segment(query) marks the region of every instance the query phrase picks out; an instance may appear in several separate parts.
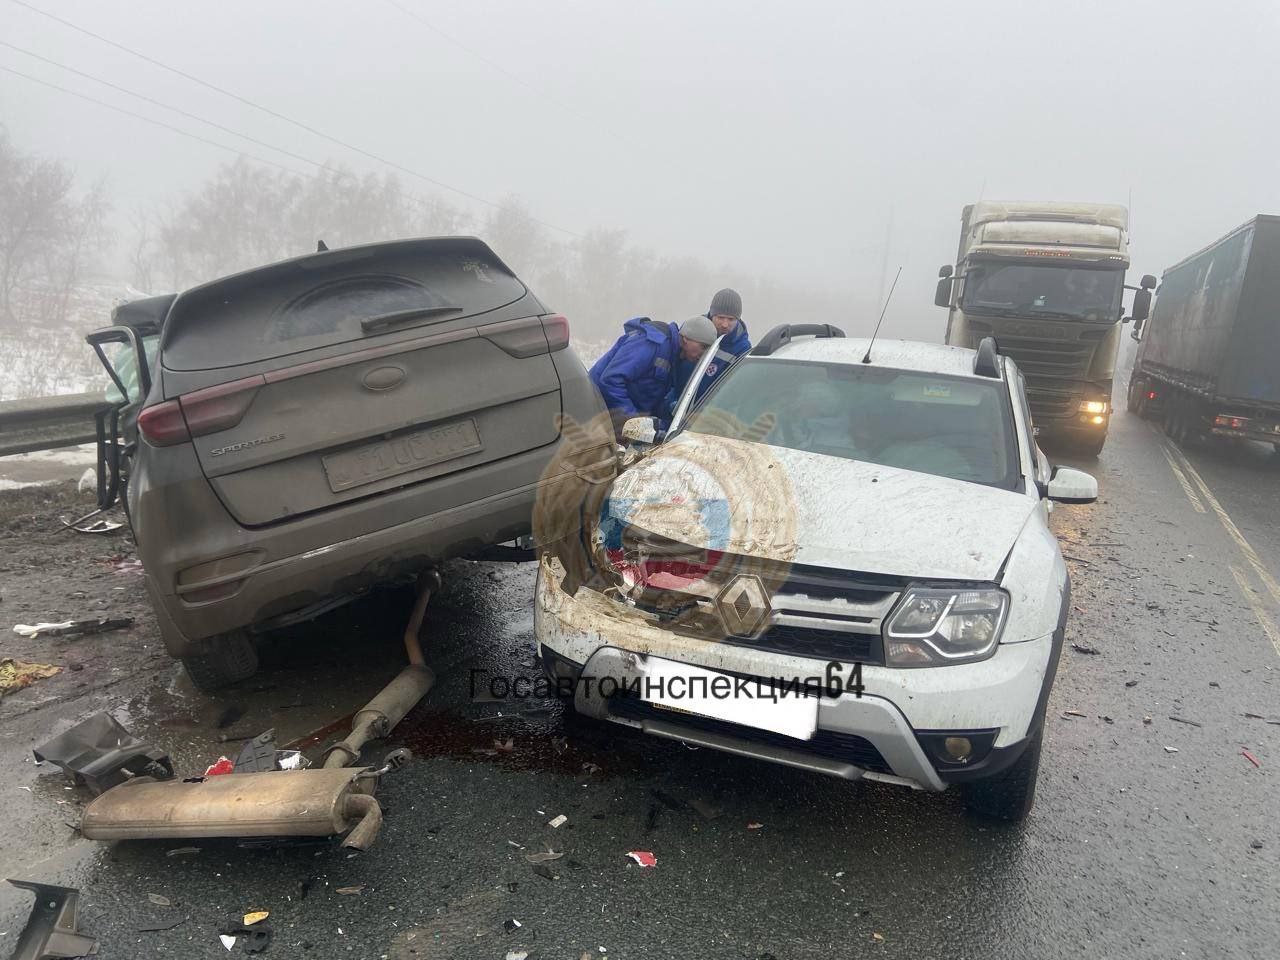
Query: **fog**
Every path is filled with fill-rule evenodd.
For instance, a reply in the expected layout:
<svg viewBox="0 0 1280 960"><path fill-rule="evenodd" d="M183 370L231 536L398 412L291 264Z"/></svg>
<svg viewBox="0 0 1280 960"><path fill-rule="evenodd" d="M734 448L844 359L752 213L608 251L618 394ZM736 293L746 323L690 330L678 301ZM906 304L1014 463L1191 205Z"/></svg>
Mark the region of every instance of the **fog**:
<svg viewBox="0 0 1280 960"><path fill-rule="evenodd" d="M37 7L464 193L496 203L514 196L560 240L598 228L623 230L631 243L667 257L696 257L717 268L716 280L743 287L761 279L814 292L851 333L870 331L882 291L899 265L904 271L885 324L890 334L940 340L946 313L931 302L937 267L954 259L961 206L980 198L1090 200L1130 205L1133 269L1154 274L1258 212L1280 212L1280 128L1271 120L1280 9L1265 0L1219 5L1206 2L904 3L794 2L752 5L723 1L626 3L578 0L430 3L419 0L280 0L216 4L30 0ZM80 180L107 179L116 231L102 269L125 263L130 211L174 204L235 155L0 71L0 121L22 149L69 162ZM380 175L387 166L151 65L8 0L0 0L0 39L306 157ZM1 64L300 170L304 165L154 107L2 46ZM405 187L485 216L487 205L404 174ZM786 317L761 316L747 299L744 316L756 331ZM636 302L607 323L654 311L650 303Z"/></svg>

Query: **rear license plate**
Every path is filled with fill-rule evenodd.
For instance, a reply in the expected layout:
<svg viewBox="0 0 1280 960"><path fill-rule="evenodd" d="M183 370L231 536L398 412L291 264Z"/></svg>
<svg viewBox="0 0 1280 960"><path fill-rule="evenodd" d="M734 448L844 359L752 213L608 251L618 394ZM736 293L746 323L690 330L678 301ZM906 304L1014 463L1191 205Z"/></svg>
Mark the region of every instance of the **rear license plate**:
<svg viewBox="0 0 1280 960"><path fill-rule="evenodd" d="M330 488L335 493L463 456L483 448L474 420L468 419L392 439L373 443L360 448L324 457L322 461Z"/></svg>
<svg viewBox="0 0 1280 960"><path fill-rule="evenodd" d="M816 729L818 698L789 691L786 696L769 697L771 685L762 680L758 689L754 680L748 686L751 697L734 697L734 678L714 671L651 656L646 663L647 684L642 699L654 705L778 733L801 740L810 740ZM711 693L712 689L728 689L729 696L718 698ZM719 688L711 687L718 677L722 681ZM763 695L756 697L757 689Z"/></svg>

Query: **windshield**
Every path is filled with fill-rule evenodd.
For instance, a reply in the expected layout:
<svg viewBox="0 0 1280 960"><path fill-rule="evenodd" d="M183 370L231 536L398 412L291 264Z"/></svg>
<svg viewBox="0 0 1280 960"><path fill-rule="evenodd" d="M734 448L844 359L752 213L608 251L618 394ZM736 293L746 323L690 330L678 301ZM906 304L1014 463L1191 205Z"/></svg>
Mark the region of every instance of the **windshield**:
<svg viewBox="0 0 1280 960"><path fill-rule="evenodd" d="M1007 313L1025 316L1043 315L1092 322L1116 322L1120 317L1123 275L1121 271L1060 265L1044 266L1013 263L975 263L966 270L961 306L966 312L996 314Z"/></svg>
<svg viewBox="0 0 1280 960"><path fill-rule="evenodd" d="M801 361L748 359L732 368L687 421L687 431L739 439L748 438L776 446L894 467L1013 490L1017 482L1017 450L1005 383L900 370Z"/></svg>

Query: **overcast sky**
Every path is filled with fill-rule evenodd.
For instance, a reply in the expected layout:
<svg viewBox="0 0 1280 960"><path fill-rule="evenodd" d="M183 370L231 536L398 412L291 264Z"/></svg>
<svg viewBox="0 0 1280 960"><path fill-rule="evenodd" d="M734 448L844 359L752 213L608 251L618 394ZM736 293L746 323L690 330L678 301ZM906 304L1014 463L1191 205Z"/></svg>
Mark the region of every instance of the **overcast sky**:
<svg viewBox="0 0 1280 960"><path fill-rule="evenodd" d="M664 253L687 254L846 295L861 309L845 325L860 333L886 270L905 269L886 324L901 335L940 338L946 316L931 303L936 267L954 258L961 206L978 198L1088 200L1131 204L1133 268L1155 273L1258 212L1280 213L1280 125L1275 122L1280 5L1268 0L894 2L690 0L471 0L466 4L425 0L224 0L216 4L147 0L29 0L33 5L467 193L494 200L517 194L539 218L576 232L598 226L625 228L632 241ZM0 71L0 119L23 149L64 157L86 178L107 174L118 210L179 195L231 155ZM378 164L175 76L6 0L0 0L0 39L309 157L380 171ZM0 63L304 170L303 165L162 111L0 46Z"/></svg>

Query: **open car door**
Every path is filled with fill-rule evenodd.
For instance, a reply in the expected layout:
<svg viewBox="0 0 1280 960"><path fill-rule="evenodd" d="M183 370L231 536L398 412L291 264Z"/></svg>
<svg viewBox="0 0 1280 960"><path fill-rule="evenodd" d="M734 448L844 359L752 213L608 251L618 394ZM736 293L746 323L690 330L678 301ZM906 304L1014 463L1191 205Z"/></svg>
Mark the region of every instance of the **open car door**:
<svg viewBox="0 0 1280 960"><path fill-rule="evenodd" d="M117 307L112 313L113 325L89 333L85 339L94 350L110 379L107 396L110 406L96 416L97 448L97 493L99 510L106 510L123 498L132 456L136 446L136 418L151 389L152 377L164 317L176 296L166 295L131 302Z"/></svg>
<svg viewBox="0 0 1280 960"><path fill-rule="evenodd" d="M675 407L667 432L668 436L677 432L696 402L698 389L709 366L715 360L724 337L720 336L705 351L693 371Z"/></svg>

